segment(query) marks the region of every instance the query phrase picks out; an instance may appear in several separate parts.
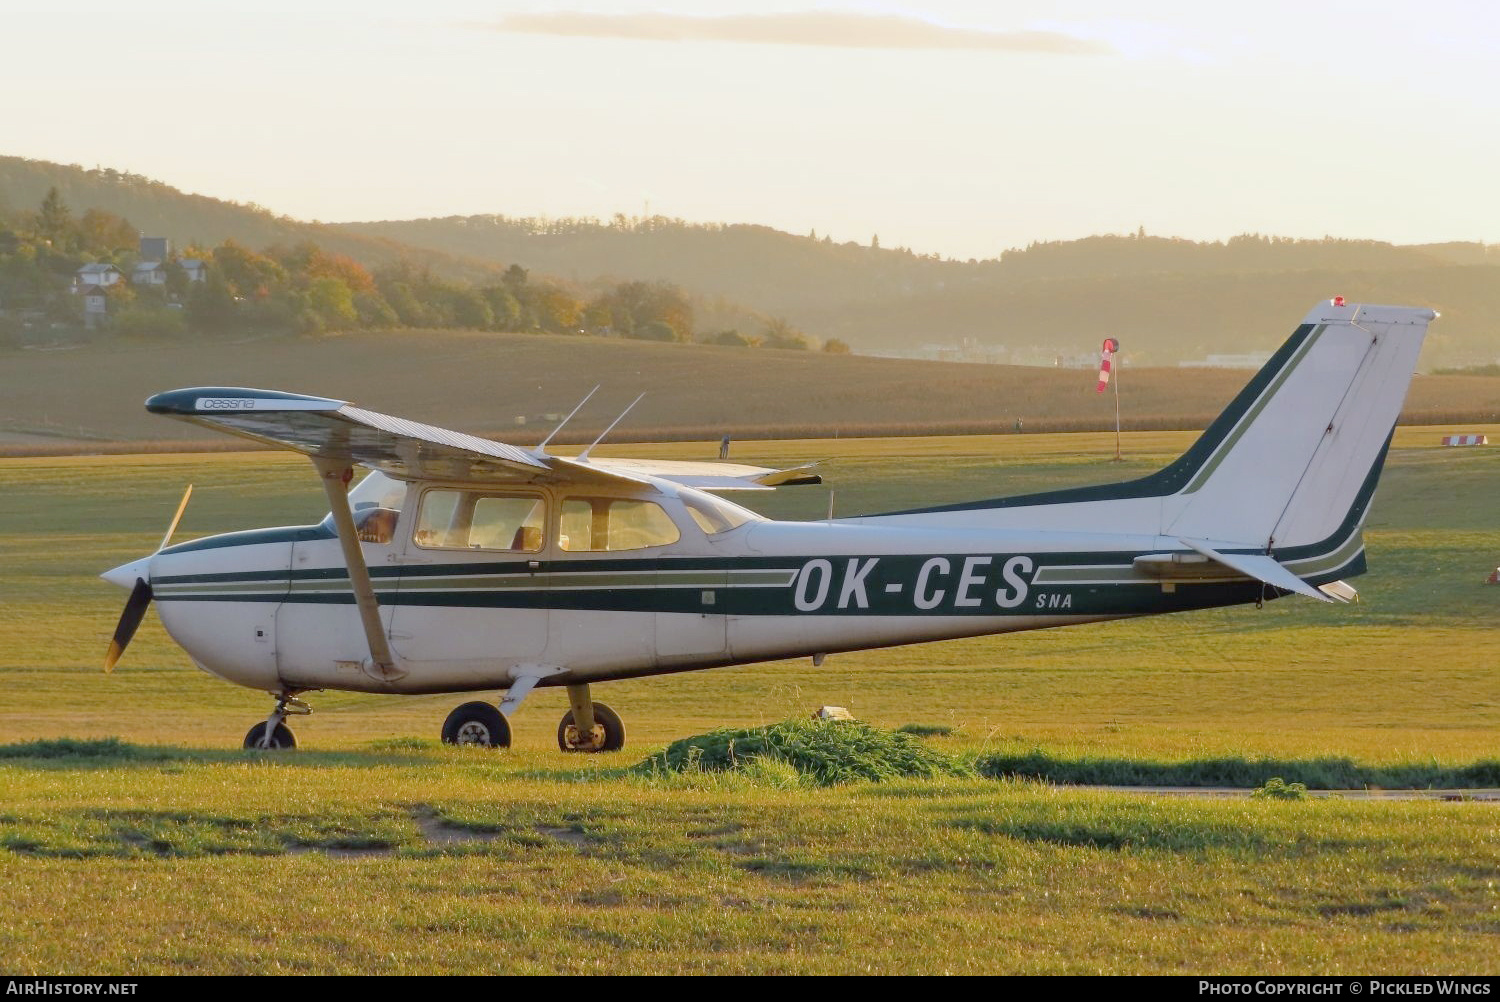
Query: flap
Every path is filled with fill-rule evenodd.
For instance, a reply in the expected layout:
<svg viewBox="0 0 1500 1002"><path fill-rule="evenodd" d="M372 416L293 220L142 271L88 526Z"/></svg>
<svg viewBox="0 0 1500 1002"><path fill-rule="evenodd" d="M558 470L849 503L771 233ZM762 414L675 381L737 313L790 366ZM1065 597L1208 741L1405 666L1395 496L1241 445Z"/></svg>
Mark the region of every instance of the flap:
<svg viewBox="0 0 1500 1002"><path fill-rule="evenodd" d="M784 470L729 463L656 460L599 459L588 460L589 466L637 477L648 477L706 491L749 490L767 490L780 486L791 486L822 483L822 477L814 471L816 463Z"/></svg>

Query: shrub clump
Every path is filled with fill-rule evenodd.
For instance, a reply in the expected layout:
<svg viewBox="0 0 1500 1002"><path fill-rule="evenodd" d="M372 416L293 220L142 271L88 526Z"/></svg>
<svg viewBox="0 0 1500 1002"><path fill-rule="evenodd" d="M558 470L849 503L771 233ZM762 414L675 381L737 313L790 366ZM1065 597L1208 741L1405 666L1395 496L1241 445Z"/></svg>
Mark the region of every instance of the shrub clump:
<svg viewBox="0 0 1500 1002"><path fill-rule="evenodd" d="M912 735L885 730L857 721L790 720L758 728L722 729L676 741L635 768L641 773L753 771L763 759L783 763L818 786L863 780L880 781L911 777L924 778L946 775L972 775L969 769L955 760L929 748Z"/></svg>
<svg viewBox="0 0 1500 1002"><path fill-rule="evenodd" d="M1306 785L1299 782L1288 783L1280 777L1272 777L1262 786L1254 790L1251 794L1252 799L1302 800L1308 798L1308 790Z"/></svg>

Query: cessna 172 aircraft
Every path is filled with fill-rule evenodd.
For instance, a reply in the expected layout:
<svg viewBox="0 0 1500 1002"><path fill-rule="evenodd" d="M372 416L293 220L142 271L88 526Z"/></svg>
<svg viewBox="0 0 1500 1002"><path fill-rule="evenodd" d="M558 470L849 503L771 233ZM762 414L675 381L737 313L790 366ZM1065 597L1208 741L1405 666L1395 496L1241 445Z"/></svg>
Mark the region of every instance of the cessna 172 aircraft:
<svg viewBox="0 0 1500 1002"><path fill-rule="evenodd" d="M770 521L710 493L818 481L810 469L776 470L720 464L621 461L522 448L371 412L338 400L259 389L190 387L153 396L147 410L303 453L311 458L332 510L319 525L234 532L168 546L101 576L132 591L105 662L112 669L154 599L166 630L206 672L273 695L276 709L245 736L245 747L293 748L287 715L311 711L297 696L325 688L396 694L506 690L501 702L469 701L448 715L444 741L507 747L510 716L535 686L566 686L571 706L557 733L563 750L604 751L622 748L626 731L617 713L591 697L590 685L609 680L830 653L1249 603L1291 594L1348 602L1356 592L1341 580L1366 570L1362 528L1427 326L1438 314L1426 309L1348 304L1340 297L1319 305L1184 455L1157 473L1124 483L818 522ZM348 490L356 465L372 470Z"/></svg>

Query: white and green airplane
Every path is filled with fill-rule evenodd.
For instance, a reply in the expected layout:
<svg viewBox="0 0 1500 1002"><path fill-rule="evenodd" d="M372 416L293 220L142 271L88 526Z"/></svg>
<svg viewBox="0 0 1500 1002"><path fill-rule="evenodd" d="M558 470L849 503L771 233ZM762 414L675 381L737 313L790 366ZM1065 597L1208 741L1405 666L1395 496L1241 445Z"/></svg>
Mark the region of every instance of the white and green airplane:
<svg viewBox="0 0 1500 1002"><path fill-rule="evenodd" d="M165 628L203 671L274 696L276 709L245 736L245 747L293 748L286 716L311 711L297 696L324 688L396 694L505 691L503 700L465 702L443 724L444 741L503 747L511 740L507 719L535 686L567 686L571 709L558 726L560 747L601 752L622 748L626 731L617 713L591 697L592 683L785 658L840 652L1249 603L1295 593L1323 601L1348 601L1356 594L1343 580L1366 570L1362 528L1427 326L1438 314L1426 309L1349 304L1339 298L1316 305L1279 350L1182 457L1154 474L1129 482L818 522L770 521L711 493L818 481L811 469L777 470L722 464L610 460L514 446L371 412L339 400L258 389L190 387L153 396L148 410L309 455L332 509L319 525L236 532L170 545L102 576L132 591L105 662L112 669L154 599ZM349 491L355 467L371 470Z"/></svg>

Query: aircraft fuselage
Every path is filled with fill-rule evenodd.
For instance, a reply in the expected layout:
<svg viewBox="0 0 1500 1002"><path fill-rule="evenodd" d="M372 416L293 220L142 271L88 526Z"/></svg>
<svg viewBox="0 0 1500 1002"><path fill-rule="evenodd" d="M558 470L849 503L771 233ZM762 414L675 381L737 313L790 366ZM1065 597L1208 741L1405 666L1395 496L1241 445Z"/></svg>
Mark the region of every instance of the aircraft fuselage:
<svg viewBox="0 0 1500 1002"><path fill-rule="evenodd" d="M150 578L163 624L203 669L256 689L346 689L393 694L506 688L524 667L556 670L543 685L600 681L1250 602L1280 594L1256 581L1165 580L1134 568L1135 557L1174 546L1166 537L1077 533L920 529L839 522L796 523L757 521L711 536L681 522L682 538L673 545L621 554L563 552L553 544L527 555L445 549L419 551L411 545L405 511L390 542L360 544L381 606L381 619L404 674L392 680L368 672L369 655L336 539L319 526L236 533L179 544L151 558ZM655 498L675 516L671 499Z"/></svg>

